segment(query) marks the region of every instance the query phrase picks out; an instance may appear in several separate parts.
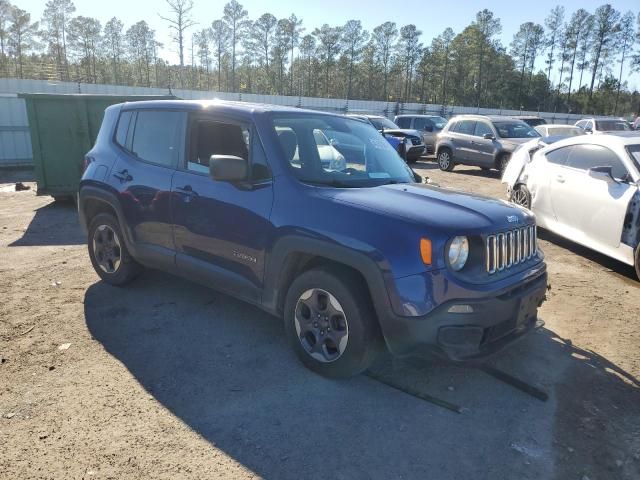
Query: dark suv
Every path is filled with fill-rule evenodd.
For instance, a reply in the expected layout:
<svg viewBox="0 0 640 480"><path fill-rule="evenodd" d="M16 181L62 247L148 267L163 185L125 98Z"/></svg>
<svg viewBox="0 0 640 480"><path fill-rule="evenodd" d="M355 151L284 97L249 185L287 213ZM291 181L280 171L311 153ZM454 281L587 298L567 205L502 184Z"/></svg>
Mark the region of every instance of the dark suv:
<svg viewBox="0 0 640 480"><path fill-rule="evenodd" d="M394 122L403 129L412 129L421 133L426 150L425 153L430 156L435 153L435 148L437 141L437 137L441 130L445 127L447 120L442 117L434 115L403 114L395 117Z"/></svg>
<svg viewBox="0 0 640 480"><path fill-rule="evenodd" d="M97 274L108 284L123 285L134 279L144 266L178 274L244 300L282 318L291 345L303 363L316 372L330 376L348 376L364 371L384 344L393 354L406 355L429 351L457 361L486 356L540 324L536 312L546 293L546 267L537 245L535 220L527 210L497 200L469 195L414 182L413 172L373 127L361 121L325 113L241 103L190 101L150 101L120 104L107 108L95 146L87 154L78 199L80 221L88 232L89 256ZM340 154L340 162L322 161L336 153L327 148L326 139L340 138L330 146Z"/></svg>
<svg viewBox="0 0 640 480"><path fill-rule="evenodd" d="M458 164L477 166L485 170L496 169L502 172L506 166L514 150L521 144L536 137L540 137L539 133L523 121L504 116L460 115L451 119L439 135L436 148L438 164L441 170L450 171Z"/></svg>
<svg viewBox="0 0 640 480"><path fill-rule="evenodd" d="M346 114L350 117L359 119L370 124L380 132L394 148L398 151L399 155L409 163L416 163L425 153L426 149L422 139L421 133L416 130L401 128L386 117L376 115L358 114Z"/></svg>

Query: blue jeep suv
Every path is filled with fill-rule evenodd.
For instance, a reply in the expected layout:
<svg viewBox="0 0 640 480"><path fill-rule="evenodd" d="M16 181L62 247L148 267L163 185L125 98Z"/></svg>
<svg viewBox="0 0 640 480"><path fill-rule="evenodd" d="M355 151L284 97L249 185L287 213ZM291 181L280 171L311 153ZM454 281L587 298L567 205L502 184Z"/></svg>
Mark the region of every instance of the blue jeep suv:
<svg viewBox="0 0 640 480"><path fill-rule="evenodd" d="M368 367L382 347L397 355L417 355L427 351L455 361L478 359L494 352L541 324L536 315L547 288L546 266L537 244L535 218L526 210L501 201L414 182L414 174L384 138L369 124L342 116L298 109L230 102L165 100L125 103L108 107L95 145L86 155L78 196L79 217L88 235L89 256L96 272L107 284L125 285L147 267L175 273L251 303L284 319L286 335L301 361L315 372L334 377L355 375ZM342 141L328 143L318 138L338 138Z"/></svg>

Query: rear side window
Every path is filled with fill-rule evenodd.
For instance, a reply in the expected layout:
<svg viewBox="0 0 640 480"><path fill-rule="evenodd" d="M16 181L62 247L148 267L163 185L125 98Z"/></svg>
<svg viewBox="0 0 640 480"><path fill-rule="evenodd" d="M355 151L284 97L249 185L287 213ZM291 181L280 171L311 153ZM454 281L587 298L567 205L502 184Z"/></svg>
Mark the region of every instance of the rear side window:
<svg viewBox="0 0 640 480"><path fill-rule="evenodd" d="M572 147L563 147L558 149L557 149L550 152L546 153L546 157L549 162L555 164L561 165L565 165L567 161L569 154L571 151Z"/></svg>
<svg viewBox="0 0 640 480"><path fill-rule="evenodd" d="M617 179L622 179L626 177L628 172L626 168L622 162L614 152L605 147L597 145L577 145L572 149L571 154L568 159L567 166L581 170L586 171L594 167L604 166L612 168L613 177Z"/></svg>
<svg viewBox="0 0 640 480"><path fill-rule="evenodd" d="M131 151L141 159L161 166L172 167L176 166L183 148L183 144L186 113L177 111L164 111L142 110L138 112L134 130Z"/></svg>
<svg viewBox="0 0 640 480"><path fill-rule="evenodd" d="M399 117L395 123L401 128L407 129L411 127L411 117Z"/></svg>
<svg viewBox="0 0 640 480"><path fill-rule="evenodd" d="M118 122L115 138L116 143L123 147L126 147L127 134L133 113L132 111L126 111L121 113Z"/></svg>
<svg viewBox="0 0 640 480"><path fill-rule="evenodd" d="M462 134L473 135L475 130L476 121L469 120L459 121L458 123L455 131Z"/></svg>

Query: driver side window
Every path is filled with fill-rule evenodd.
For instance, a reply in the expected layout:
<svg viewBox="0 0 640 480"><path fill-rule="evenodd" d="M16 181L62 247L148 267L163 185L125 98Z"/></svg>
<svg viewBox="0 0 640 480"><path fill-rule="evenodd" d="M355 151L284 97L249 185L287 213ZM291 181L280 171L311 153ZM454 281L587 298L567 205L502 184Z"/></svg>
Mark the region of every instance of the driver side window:
<svg viewBox="0 0 640 480"><path fill-rule="evenodd" d="M607 148L597 145L577 145L572 150L569 156L566 166L584 171L585 172L594 167L599 167L603 166L612 168L613 177L618 180L624 180L628 174L627 168L625 166L615 153Z"/></svg>

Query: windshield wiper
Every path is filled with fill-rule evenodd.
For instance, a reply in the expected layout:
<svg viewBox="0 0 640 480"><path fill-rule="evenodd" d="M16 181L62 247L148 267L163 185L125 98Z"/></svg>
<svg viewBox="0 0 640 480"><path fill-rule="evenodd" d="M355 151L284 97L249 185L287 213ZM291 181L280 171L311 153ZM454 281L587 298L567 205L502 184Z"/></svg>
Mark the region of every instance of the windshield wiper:
<svg viewBox="0 0 640 480"><path fill-rule="evenodd" d="M312 185L321 186L327 186L339 188L356 188L360 186L355 184L340 181L340 180L333 179L325 181L313 180L301 180L304 182Z"/></svg>

